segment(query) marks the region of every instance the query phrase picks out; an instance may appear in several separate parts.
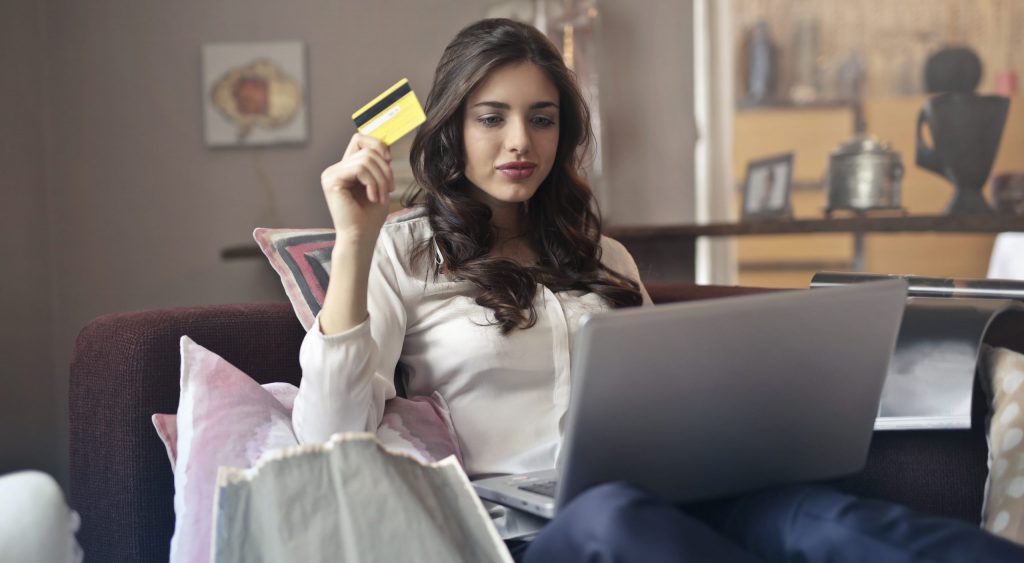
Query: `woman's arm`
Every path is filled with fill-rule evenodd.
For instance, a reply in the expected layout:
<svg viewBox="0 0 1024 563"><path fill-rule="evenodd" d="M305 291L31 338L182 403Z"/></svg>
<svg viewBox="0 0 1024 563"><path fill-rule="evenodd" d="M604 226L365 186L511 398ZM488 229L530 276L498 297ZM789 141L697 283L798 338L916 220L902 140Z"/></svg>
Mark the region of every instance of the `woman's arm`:
<svg viewBox="0 0 1024 563"><path fill-rule="evenodd" d="M332 255L330 278L319 320L321 330L327 335L343 332L366 320L368 279L373 253L380 230L388 213L389 195L393 189L393 173L390 163L390 152L387 146L375 138L355 133L341 161L325 169L321 176L322 187L336 232L336 242Z"/></svg>
<svg viewBox="0 0 1024 563"><path fill-rule="evenodd" d="M341 161L325 169L321 176L322 186L336 233L336 241L332 256L329 281L322 309L303 342L299 357L303 374L293 411L293 428L300 442L323 442L336 431L374 431L380 422L385 401L395 396L393 374L404 337L405 311L389 257L378 249L378 239L388 211L389 195L394 186L388 147L372 137L355 134ZM374 308L374 318L367 319Z"/></svg>
<svg viewBox="0 0 1024 563"><path fill-rule="evenodd" d="M300 442L324 442L332 433L347 431L375 431L381 420L385 401L395 396L394 374L403 346L407 322L406 306L393 262L393 246L398 243L386 235L382 235L372 257L367 290L365 294L367 318L344 331L328 334L319 327L323 325L323 310L304 339L299 357L303 374L293 410L293 427Z"/></svg>

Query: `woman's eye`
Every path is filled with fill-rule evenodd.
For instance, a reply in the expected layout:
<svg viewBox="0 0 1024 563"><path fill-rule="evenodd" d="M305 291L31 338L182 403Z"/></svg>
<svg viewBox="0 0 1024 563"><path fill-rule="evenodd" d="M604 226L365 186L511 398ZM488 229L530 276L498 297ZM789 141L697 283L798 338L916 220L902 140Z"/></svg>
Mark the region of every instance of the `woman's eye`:
<svg viewBox="0 0 1024 563"><path fill-rule="evenodd" d="M487 127L494 127L498 125L502 122L502 117L495 115L486 115L478 118L478 122Z"/></svg>
<svg viewBox="0 0 1024 563"><path fill-rule="evenodd" d="M543 116L537 116L532 119L535 126L542 127L549 127L555 125L555 121L549 117Z"/></svg>

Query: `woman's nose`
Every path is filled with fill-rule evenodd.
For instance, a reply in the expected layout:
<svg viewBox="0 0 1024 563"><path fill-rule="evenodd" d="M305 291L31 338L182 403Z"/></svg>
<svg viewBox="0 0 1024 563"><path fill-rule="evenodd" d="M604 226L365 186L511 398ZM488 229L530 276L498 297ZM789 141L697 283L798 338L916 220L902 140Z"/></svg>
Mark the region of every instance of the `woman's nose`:
<svg viewBox="0 0 1024 563"><path fill-rule="evenodd" d="M505 144L507 150L524 154L528 153L530 148L530 132L527 124L524 120L514 119L509 121L509 127L506 128L506 133Z"/></svg>

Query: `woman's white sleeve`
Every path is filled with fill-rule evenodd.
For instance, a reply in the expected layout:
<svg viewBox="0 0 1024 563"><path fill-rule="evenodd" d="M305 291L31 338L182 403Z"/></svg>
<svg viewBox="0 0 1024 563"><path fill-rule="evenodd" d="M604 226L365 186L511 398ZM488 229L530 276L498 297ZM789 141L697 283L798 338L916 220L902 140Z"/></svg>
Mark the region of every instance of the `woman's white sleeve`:
<svg viewBox="0 0 1024 563"><path fill-rule="evenodd" d="M333 433L349 431L375 432L381 421L385 401L395 397L394 373L403 345L407 317L388 244L378 241L372 262L368 286L368 319L345 332L326 336L321 331L318 315L303 341L299 354L302 376L292 415L293 428L300 443L325 442Z"/></svg>

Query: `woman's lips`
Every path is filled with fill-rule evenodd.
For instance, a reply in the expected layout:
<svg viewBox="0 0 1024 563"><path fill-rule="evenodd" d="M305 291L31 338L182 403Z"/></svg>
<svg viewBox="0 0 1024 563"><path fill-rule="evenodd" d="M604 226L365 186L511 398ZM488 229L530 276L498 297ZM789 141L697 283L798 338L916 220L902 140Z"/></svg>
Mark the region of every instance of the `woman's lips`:
<svg viewBox="0 0 1024 563"><path fill-rule="evenodd" d="M498 167L499 172L500 172L508 178L514 180L522 180L530 177L537 166L531 163L509 163Z"/></svg>

